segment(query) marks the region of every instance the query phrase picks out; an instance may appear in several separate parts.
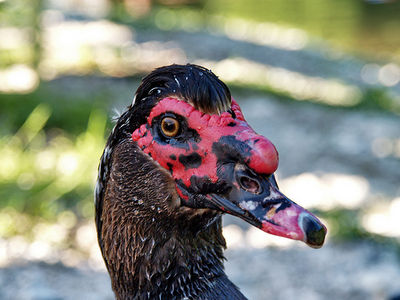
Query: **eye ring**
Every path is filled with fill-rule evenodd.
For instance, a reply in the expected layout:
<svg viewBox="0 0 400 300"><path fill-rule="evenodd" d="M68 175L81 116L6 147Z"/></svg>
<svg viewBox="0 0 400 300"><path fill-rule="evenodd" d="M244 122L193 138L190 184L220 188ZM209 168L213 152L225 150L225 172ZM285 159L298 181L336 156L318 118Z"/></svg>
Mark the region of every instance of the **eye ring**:
<svg viewBox="0 0 400 300"><path fill-rule="evenodd" d="M168 116L167 116L163 118L161 122L161 130L163 134L167 137L175 137L179 132L180 126L179 122L175 118Z"/></svg>

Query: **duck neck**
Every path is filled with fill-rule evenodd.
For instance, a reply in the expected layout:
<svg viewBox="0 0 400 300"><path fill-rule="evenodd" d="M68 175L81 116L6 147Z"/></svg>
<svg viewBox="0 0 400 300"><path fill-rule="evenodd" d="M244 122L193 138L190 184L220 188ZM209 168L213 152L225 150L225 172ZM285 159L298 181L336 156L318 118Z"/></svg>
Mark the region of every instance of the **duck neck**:
<svg viewBox="0 0 400 300"><path fill-rule="evenodd" d="M221 278L226 278L223 267L223 250L225 243L221 231L221 217L217 215L209 219L212 224L201 230L192 226L178 222L171 226L171 222L164 222L153 219L139 219L129 223L113 223L117 226L110 232L103 232L105 237L103 244L103 254L111 279L113 289L118 299L169 299L186 297L199 299ZM190 223L199 224L196 219L196 215Z"/></svg>

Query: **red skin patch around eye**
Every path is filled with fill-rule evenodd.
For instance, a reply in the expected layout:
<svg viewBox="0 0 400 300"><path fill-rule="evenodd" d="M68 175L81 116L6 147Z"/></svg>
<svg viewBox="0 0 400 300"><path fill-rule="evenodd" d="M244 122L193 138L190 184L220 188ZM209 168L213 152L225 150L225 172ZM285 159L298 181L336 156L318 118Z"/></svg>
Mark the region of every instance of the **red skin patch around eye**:
<svg viewBox="0 0 400 300"><path fill-rule="evenodd" d="M217 157L212 151L214 142L218 142L222 136L235 136L237 140L242 141L250 147L250 154L246 159L247 165L257 173L268 175L274 173L278 166L278 154L274 146L269 140L262 136L255 133L245 120L238 104L232 99L231 109L236 115L235 120L228 111L218 115L214 114L212 115L203 113L196 109L190 104L174 98L169 97L161 100L151 111L146 123L132 133L132 138L144 152L148 154L163 167L170 171L175 180L181 180L188 188L191 184L189 179L194 175L198 177L207 177L214 183L218 180L217 171ZM166 143L161 145L155 141L151 133L151 128L153 119L167 112L182 116L187 120L188 127L196 131L199 135L201 140L197 142L193 140L189 140L186 147L179 147L175 145ZM195 167L189 167L184 165L179 159L180 155L186 156L196 153L201 157L201 163Z"/></svg>

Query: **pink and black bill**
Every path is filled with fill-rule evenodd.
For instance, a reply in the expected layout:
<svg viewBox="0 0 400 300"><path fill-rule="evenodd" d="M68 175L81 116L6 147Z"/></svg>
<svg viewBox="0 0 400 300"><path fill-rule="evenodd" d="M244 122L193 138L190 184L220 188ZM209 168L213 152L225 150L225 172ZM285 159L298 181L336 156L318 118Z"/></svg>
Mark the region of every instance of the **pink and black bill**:
<svg viewBox="0 0 400 300"><path fill-rule="evenodd" d="M274 174L278 166L278 154L273 144L266 138L256 133L245 120L238 104L233 100L227 87L210 71L196 65L174 66L159 68L142 81L147 83L139 87L134 105L130 109L129 125L125 129L140 149L169 172L174 181L182 206L194 208L208 208L234 215L270 234L303 241L312 247L318 248L323 245L327 229L314 215L292 201L280 192Z"/></svg>

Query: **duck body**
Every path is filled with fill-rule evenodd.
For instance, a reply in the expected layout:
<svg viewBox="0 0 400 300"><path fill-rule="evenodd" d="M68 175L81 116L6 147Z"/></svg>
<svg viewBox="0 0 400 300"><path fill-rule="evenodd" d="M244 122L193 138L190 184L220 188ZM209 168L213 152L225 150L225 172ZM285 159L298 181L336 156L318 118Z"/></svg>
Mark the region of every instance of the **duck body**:
<svg viewBox="0 0 400 300"><path fill-rule="evenodd" d="M96 224L99 243L111 281L113 289L117 299L246 299L236 286L226 277L223 264L226 245L222 234L221 217L223 213L230 213L267 232L304 241L315 248L322 245L326 231L325 227L311 214L286 198L278 190L273 173L277 167L277 153L273 145L265 138L256 134L246 123L236 102L232 100L228 88L210 71L195 65L174 65L157 69L143 80L136 94L134 103L120 116L108 140L99 165L99 174L95 192Z"/></svg>

